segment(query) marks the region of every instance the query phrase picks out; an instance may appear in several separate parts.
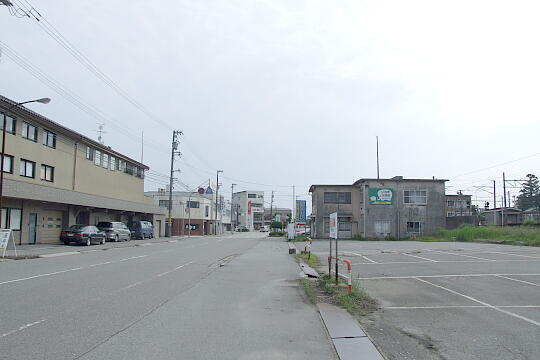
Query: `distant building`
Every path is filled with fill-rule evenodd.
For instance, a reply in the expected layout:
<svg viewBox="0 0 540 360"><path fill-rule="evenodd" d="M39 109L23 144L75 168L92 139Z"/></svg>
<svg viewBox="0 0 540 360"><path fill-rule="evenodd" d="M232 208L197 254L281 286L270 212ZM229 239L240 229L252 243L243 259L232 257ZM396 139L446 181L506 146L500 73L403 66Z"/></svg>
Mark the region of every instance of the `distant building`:
<svg viewBox="0 0 540 360"><path fill-rule="evenodd" d="M216 225L218 234L226 230L230 229L230 202L225 201L223 196L219 194L218 209L218 221L215 221L215 193L209 194L200 194L196 192L172 191L172 207L171 211L172 225L172 235L206 235L214 233L214 228ZM148 191L145 194L153 199L154 204L162 208L165 213L168 213L169 199L169 192L163 188L156 191Z"/></svg>
<svg viewBox="0 0 540 360"><path fill-rule="evenodd" d="M273 218L275 221L284 222L290 219L291 219L292 214L292 210L288 208L272 208L272 217L270 213L270 208L265 208L264 213L265 225L270 225Z"/></svg>
<svg viewBox="0 0 540 360"><path fill-rule="evenodd" d="M487 209L483 212L485 219L485 225L493 225L500 226L504 224L504 226L520 225L523 221L523 213L521 209L510 207L503 208Z"/></svg>
<svg viewBox="0 0 540 360"><path fill-rule="evenodd" d="M454 229L464 224L478 225L479 221L478 216L473 205L471 203L471 195L460 194L446 194L446 229Z"/></svg>
<svg viewBox="0 0 540 360"><path fill-rule="evenodd" d="M264 223L263 217L264 213L264 191L244 191L240 192L233 193L233 206L232 223L234 227L239 226L244 226L251 230L258 230Z"/></svg>
<svg viewBox="0 0 540 360"><path fill-rule="evenodd" d="M407 179L397 176L390 179L361 179L350 185L312 185L309 191L312 195L312 222L311 229L313 238L329 238L329 215L334 212L338 212L338 233L340 238L349 238L357 236L368 238L380 238L391 237L399 239L416 235L426 234L445 227L445 192L444 185L447 180L425 179Z"/></svg>
<svg viewBox="0 0 540 360"><path fill-rule="evenodd" d="M526 220L539 221L540 219L540 209L536 208L530 208L528 209L523 211L523 218L524 222Z"/></svg>

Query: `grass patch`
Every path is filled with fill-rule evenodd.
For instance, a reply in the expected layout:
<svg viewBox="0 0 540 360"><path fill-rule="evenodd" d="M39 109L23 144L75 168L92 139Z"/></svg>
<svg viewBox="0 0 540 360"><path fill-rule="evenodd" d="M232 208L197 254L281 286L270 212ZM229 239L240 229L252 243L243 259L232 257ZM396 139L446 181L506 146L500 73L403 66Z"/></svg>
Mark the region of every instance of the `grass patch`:
<svg viewBox="0 0 540 360"><path fill-rule="evenodd" d="M274 237L280 237L286 235L286 232L282 231L271 231L273 232L269 232L269 236Z"/></svg>
<svg viewBox="0 0 540 360"><path fill-rule="evenodd" d="M419 238L420 241L432 242L439 241L481 242L503 244L529 246L540 246L540 229L532 226L507 226L503 227L499 226L477 226L465 225L453 230L440 230L430 235Z"/></svg>
<svg viewBox="0 0 540 360"><path fill-rule="evenodd" d="M307 278L303 278L302 281L303 286L309 299L311 303L315 305L317 302L317 297L311 281Z"/></svg>
<svg viewBox="0 0 540 360"><path fill-rule="evenodd" d="M320 263L318 258L313 252L308 260L308 254L296 254L296 258L299 259L304 260L307 264L309 266L315 269Z"/></svg>
<svg viewBox="0 0 540 360"><path fill-rule="evenodd" d="M322 292L331 298L335 304L345 309L352 314L357 315L366 315L374 311L378 308L377 302L366 293L361 287L359 282L353 283L353 290L351 294L348 293L347 285L340 279L337 285L335 283L335 277L330 278L326 273L317 280L318 286Z"/></svg>

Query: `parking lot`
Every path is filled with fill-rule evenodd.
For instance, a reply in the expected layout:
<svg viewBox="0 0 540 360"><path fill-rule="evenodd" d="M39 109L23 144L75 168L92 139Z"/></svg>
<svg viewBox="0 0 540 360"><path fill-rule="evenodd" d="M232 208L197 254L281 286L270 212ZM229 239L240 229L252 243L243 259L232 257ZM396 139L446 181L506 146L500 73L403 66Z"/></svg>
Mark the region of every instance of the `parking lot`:
<svg viewBox="0 0 540 360"><path fill-rule="evenodd" d="M380 302L381 308L379 312L361 320L369 335L389 359L540 359L540 249L536 248L474 243L445 243L370 241L339 241L339 254L353 262L353 273L367 292ZM328 241L319 240L314 242L312 249L323 263L328 255Z"/></svg>

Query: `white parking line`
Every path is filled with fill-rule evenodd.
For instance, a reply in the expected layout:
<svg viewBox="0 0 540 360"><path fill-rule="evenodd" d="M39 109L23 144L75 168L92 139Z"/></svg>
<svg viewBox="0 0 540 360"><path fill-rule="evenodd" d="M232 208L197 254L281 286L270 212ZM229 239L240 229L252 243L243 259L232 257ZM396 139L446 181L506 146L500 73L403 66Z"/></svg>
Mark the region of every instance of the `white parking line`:
<svg viewBox="0 0 540 360"><path fill-rule="evenodd" d="M441 305L443 306L396 306L384 307L384 310L414 310L421 309L419 310L430 309L450 309L473 308L490 308L489 306L483 305L451 305L447 306ZM499 308L540 308L540 305L520 305L514 306L510 305L508 306L496 306Z"/></svg>
<svg viewBox="0 0 540 360"><path fill-rule="evenodd" d="M460 256L465 257L477 259L487 261L496 261L496 260L484 258L468 255L462 254L458 254L450 252L443 251L437 250L431 250L431 251L440 253L452 255L456 256Z"/></svg>
<svg viewBox="0 0 540 360"><path fill-rule="evenodd" d="M399 254L404 255L412 257L421 259L426 260L429 262L438 262L438 261L431 259L419 256L406 253L401 253Z"/></svg>
<svg viewBox="0 0 540 360"><path fill-rule="evenodd" d="M540 276L540 274L536 273L520 274L497 274L481 273L479 274L455 274L433 275L422 275L400 276L391 276L369 277L359 277L356 279L363 280L375 280L398 279L406 279L427 278L434 278L457 277L484 277L495 276L499 277L510 276ZM520 281L521 280L511 279L510 280Z"/></svg>
<svg viewBox="0 0 540 360"><path fill-rule="evenodd" d="M488 263L486 262L493 263L518 262L535 262L540 261L540 259L512 259L510 260L485 260L487 261L481 260L437 260L438 263ZM367 263L353 263L353 265L381 265L402 264L421 264L432 263L432 261L418 261L414 262L410 261L396 261L394 262L389 262Z"/></svg>
<svg viewBox="0 0 540 360"><path fill-rule="evenodd" d="M361 257L370 262L371 263L375 264L379 263L361 254L352 252L348 252L353 255Z"/></svg>
<svg viewBox="0 0 540 360"><path fill-rule="evenodd" d="M540 257L531 256L527 255L516 254L510 253L500 252L494 251L490 251L485 253L503 254L506 255L511 255L521 257L537 259L540 259Z"/></svg>
<svg viewBox="0 0 540 360"><path fill-rule="evenodd" d="M62 256L77 255L81 253L77 251L71 251L69 252L53 253L49 254L45 254L39 255L39 257L44 258L49 258Z"/></svg>
<svg viewBox="0 0 540 360"><path fill-rule="evenodd" d="M538 287L540 287L540 285L535 283L530 282L522 280L516 279L509 277L501 275L495 275L498 277L522 283Z"/></svg>
<svg viewBox="0 0 540 360"><path fill-rule="evenodd" d="M458 292L445 287L440 285L435 284L426 280L419 278L415 279L419 281L441 289L454 294L465 298L500 312L516 318L520 319L536 326L540 328L540 322L533 320L521 315L505 310L500 307L495 306L482 301L475 298Z"/></svg>
<svg viewBox="0 0 540 360"><path fill-rule="evenodd" d="M18 282L32 279L55 275L79 270L86 268L89 268L113 263L126 261L145 257L148 255L142 255L138 256L126 258L115 261L109 261L101 263L95 264L90 265L82 267L78 267L64 270L36 275L23 278L16 279L0 282L0 286L1 285Z"/></svg>

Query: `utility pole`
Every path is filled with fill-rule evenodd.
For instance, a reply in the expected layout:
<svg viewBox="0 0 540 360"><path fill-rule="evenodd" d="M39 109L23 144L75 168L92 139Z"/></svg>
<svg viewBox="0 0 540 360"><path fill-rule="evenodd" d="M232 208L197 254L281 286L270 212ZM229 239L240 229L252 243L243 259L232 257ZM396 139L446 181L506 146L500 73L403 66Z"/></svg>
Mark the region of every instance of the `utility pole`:
<svg viewBox="0 0 540 360"><path fill-rule="evenodd" d="M231 184L231 206L230 204L231 212L230 216L231 226L231 231L234 231L233 223L232 218L233 220L233 204L234 190L234 186L238 184ZM236 223L235 226L237 226Z"/></svg>
<svg viewBox="0 0 540 360"><path fill-rule="evenodd" d="M273 203L274 197L274 193L273 189L271 195L271 199L270 216L270 228L272 227L273 217Z"/></svg>
<svg viewBox="0 0 540 360"><path fill-rule="evenodd" d="M166 230L165 234L167 238L172 236L172 220L171 216L172 210L172 198L173 184L174 168L174 164L175 156L182 154L178 150L178 136L183 135L182 131L173 130L173 134L172 143L170 175L169 190L168 212L168 216Z"/></svg>
<svg viewBox="0 0 540 360"><path fill-rule="evenodd" d="M224 170L217 170L216 177L216 192L215 211L215 218L214 235L217 235L217 231L218 213L218 200L219 182L219 174L224 172L222 171Z"/></svg>
<svg viewBox="0 0 540 360"><path fill-rule="evenodd" d="M295 185L292 186L293 194L293 204L291 217L292 217L293 224L297 223L296 222L296 214L295 210L296 202L295 189Z"/></svg>
<svg viewBox="0 0 540 360"><path fill-rule="evenodd" d="M494 180L492 180L493 184L493 207L495 210L496 206L496 181Z"/></svg>
<svg viewBox="0 0 540 360"><path fill-rule="evenodd" d="M377 164L377 179L379 179L379 145L378 136L376 136L376 148Z"/></svg>

